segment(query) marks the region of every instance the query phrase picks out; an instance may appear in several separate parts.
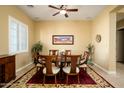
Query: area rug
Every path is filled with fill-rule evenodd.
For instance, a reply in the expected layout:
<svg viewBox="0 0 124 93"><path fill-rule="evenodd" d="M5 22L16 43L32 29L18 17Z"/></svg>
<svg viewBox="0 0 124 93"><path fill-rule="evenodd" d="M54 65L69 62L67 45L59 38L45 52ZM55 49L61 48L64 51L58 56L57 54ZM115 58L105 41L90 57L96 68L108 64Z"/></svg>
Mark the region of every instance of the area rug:
<svg viewBox="0 0 124 93"><path fill-rule="evenodd" d="M81 68L79 74L79 78L80 84L96 84L94 80L88 75L86 71L83 70L83 68ZM42 84L43 82L43 76L44 76L42 72L42 69L41 69L34 75L33 76L27 83L30 84ZM66 74L64 73L62 73L62 75L58 73L57 76L57 84L66 84ZM78 81L76 80L78 80L77 77L78 76L69 76L68 80L68 84L78 84ZM51 76L47 77L46 76L45 84L55 84L55 77L53 76L49 77Z"/></svg>
<svg viewBox="0 0 124 93"><path fill-rule="evenodd" d="M54 84L54 76L52 81L52 78L49 82L49 80L46 80L46 84L43 85L42 82L42 76L40 77L38 76L39 74L42 75L42 73L40 73L41 71L36 72L36 68L34 68L32 69L26 73L21 77L15 81L10 85L6 87L15 88L111 88L115 87L113 86L107 81L92 69L90 68L87 69L87 73L86 73L83 71L79 72L82 73L79 75L83 75L82 74L86 76L80 76L80 82L82 83L78 84L77 85L76 77L69 77L70 82L69 80L69 84L65 84L65 79L62 83L62 81L57 79L57 84ZM70 78L74 78L72 79L70 79ZM73 80L75 81L70 81Z"/></svg>

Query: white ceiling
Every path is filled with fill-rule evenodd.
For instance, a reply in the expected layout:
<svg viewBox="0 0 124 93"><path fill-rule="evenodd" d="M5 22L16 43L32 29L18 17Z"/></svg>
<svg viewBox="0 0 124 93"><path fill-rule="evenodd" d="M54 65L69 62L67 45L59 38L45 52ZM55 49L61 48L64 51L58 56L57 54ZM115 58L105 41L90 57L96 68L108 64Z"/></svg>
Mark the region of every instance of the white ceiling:
<svg viewBox="0 0 124 93"><path fill-rule="evenodd" d="M56 13L58 10L51 8L46 5L34 5L34 7L29 7L25 5L19 5L16 7L19 7L21 9L34 20L36 21L45 20L91 20L98 14L107 6L103 5L70 5L66 6L70 9L71 8L78 8L78 12L68 12L69 17L67 18L64 17L66 16L59 14L55 16L52 16L52 14ZM60 7L59 5L55 5L56 7Z"/></svg>

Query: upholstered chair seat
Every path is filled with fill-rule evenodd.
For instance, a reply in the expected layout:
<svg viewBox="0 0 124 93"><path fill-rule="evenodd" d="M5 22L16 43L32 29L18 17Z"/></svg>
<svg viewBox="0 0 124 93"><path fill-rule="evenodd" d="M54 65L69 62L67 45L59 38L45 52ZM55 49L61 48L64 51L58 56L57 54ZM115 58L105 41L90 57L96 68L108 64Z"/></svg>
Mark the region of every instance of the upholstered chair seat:
<svg viewBox="0 0 124 93"><path fill-rule="evenodd" d="M87 68L88 67L87 64L82 64L84 65L81 65L78 67L83 68Z"/></svg>
<svg viewBox="0 0 124 93"><path fill-rule="evenodd" d="M39 63L37 63L36 66L38 67L42 67L43 65Z"/></svg>
<svg viewBox="0 0 124 93"><path fill-rule="evenodd" d="M83 56L82 56L80 61L79 62L79 68L83 68L86 72L87 67L88 67L87 63L89 56L89 52L85 51Z"/></svg>
<svg viewBox="0 0 124 93"><path fill-rule="evenodd" d="M69 67L63 67L63 71L68 74L71 72L71 66L67 66ZM79 67L76 67L76 73L79 73Z"/></svg>
<svg viewBox="0 0 124 93"><path fill-rule="evenodd" d="M45 61L43 60L44 61L40 61L36 64L37 72L38 70L39 69L45 66Z"/></svg>
<svg viewBox="0 0 124 93"><path fill-rule="evenodd" d="M60 68L54 66L54 68L52 65L52 72L53 74L57 74L60 70ZM43 70L43 74L46 74L46 66Z"/></svg>

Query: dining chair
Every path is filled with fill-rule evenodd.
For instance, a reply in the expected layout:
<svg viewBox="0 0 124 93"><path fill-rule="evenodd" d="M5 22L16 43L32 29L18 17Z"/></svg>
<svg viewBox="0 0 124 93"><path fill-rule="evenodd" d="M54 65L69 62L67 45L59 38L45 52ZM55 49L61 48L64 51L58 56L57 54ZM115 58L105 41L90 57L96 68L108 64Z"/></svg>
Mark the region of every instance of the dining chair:
<svg viewBox="0 0 124 93"><path fill-rule="evenodd" d="M84 51L83 57L82 55L79 62L79 68L83 68L86 72L88 66L87 63L87 62L89 58L89 52L88 51Z"/></svg>
<svg viewBox="0 0 124 93"><path fill-rule="evenodd" d="M56 56L52 58L52 63L54 64L51 64L56 66L57 64L57 57L55 57L59 55L59 50L49 50L49 55L51 56L56 55Z"/></svg>
<svg viewBox="0 0 124 93"><path fill-rule="evenodd" d="M71 50L65 50L65 55L71 55Z"/></svg>
<svg viewBox="0 0 124 93"><path fill-rule="evenodd" d="M59 55L59 50L49 50L49 55Z"/></svg>
<svg viewBox="0 0 124 93"><path fill-rule="evenodd" d="M59 67L54 66L53 67L51 62L53 57L55 57L55 55L53 56L47 56L45 57L46 61L46 67L44 67L43 72L44 75L43 82L44 85L45 81L46 76L55 76L55 84L57 84L56 77L57 74L59 73L60 69Z"/></svg>
<svg viewBox="0 0 124 93"><path fill-rule="evenodd" d="M38 59L38 61L36 65L36 69L37 71L41 68L45 67L45 58L43 56L39 56Z"/></svg>
<svg viewBox="0 0 124 93"><path fill-rule="evenodd" d="M66 62L68 67L71 63L71 57L66 57ZM67 55L71 55L71 50L65 50L65 57Z"/></svg>
<svg viewBox="0 0 124 93"><path fill-rule="evenodd" d="M77 55L71 55L69 56L65 56L67 57L71 57L71 65L69 66L63 67L63 71L66 75L66 82L68 85L68 77L69 75L73 76L77 76L78 83L80 83L79 78L79 71L80 71L78 66L77 65L78 58L81 56Z"/></svg>

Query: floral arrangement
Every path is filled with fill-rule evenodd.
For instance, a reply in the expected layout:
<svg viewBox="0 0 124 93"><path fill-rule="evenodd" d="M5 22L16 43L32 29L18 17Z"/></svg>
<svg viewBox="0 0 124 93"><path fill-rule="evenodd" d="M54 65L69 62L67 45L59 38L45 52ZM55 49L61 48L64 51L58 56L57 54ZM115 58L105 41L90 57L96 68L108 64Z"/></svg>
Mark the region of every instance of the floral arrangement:
<svg viewBox="0 0 124 93"><path fill-rule="evenodd" d="M89 54L89 58L88 63L92 65L93 65L92 59L93 59L94 47L94 45L90 43L90 45L89 43L87 47Z"/></svg>
<svg viewBox="0 0 124 93"><path fill-rule="evenodd" d="M90 42L90 44L88 44L87 48L89 53L92 54L94 51L93 52L94 48L94 44L93 46Z"/></svg>

